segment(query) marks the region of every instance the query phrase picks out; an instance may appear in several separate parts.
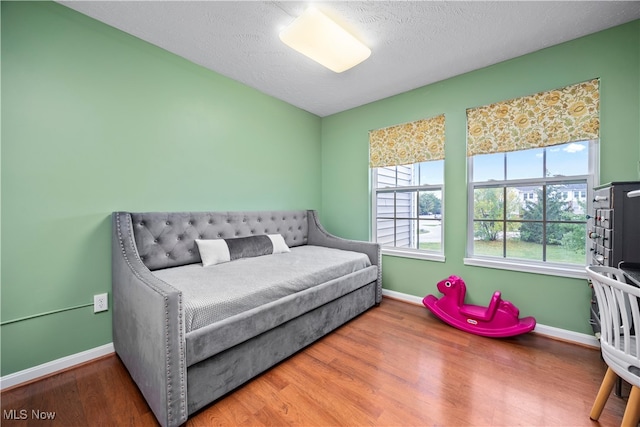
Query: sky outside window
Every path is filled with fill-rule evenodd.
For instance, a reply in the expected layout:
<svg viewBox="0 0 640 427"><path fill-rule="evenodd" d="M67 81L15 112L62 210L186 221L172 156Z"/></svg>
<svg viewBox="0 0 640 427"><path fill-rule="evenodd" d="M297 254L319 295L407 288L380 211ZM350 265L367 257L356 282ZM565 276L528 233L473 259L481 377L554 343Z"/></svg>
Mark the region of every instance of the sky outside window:
<svg viewBox="0 0 640 427"><path fill-rule="evenodd" d="M581 141L555 146L506 153L507 162L506 173L506 179L517 179L540 178L545 176L543 169L543 150L547 151L546 166L546 176L571 176L588 174L588 141ZM473 182L480 182L505 179L504 172L505 153L494 153L496 154L477 155L473 157Z"/></svg>
<svg viewBox="0 0 640 427"><path fill-rule="evenodd" d="M419 180L418 185L442 185L444 180L444 160L439 160L435 161L424 162L419 164Z"/></svg>

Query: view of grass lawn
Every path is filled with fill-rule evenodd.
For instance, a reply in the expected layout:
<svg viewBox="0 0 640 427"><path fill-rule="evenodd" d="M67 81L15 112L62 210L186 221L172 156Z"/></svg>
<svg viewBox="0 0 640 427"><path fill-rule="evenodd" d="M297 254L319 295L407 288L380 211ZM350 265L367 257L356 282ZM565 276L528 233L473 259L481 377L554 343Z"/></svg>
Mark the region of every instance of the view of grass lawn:
<svg viewBox="0 0 640 427"><path fill-rule="evenodd" d="M507 254L509 258L517 258L533 260L541 260L542 256L542 245L536 243L526 242L516 239L509 239L507 243ZM561 245L547 245L547 261L552 262L578 264L585 265L585 255L584 251L576 251L570 250ZM479 255L503 257L503 244L502 240L490 241L476 240L475 243L474 254Z"/></svg>
<svg viewBox="0 0 640 427"><path fill-rule="evenodd" d="M521 259L537 261L542 261L542 245L538 243L522 241L518 237L507 236L507 257L511 259ZM546 258L548 262L585 265L585 251L576 251L562 245L556 245L548 244ZM440 240L441 232L440 224L431 224L427 223L421 225L420 233L418 237L419 241L419 249L439 252L442 249ZM474 254L481 256L503 257L503 240L488 241L482 240L475 240Z"/></svg>
<svg viewBox="0 0 640 427"><path fill-rule="evenodd" d="M441 245L441 240L442 226L441 221L421 221L421 225L418 238L419 244L419 249L439 252L442 250Z"/></svg>
<svg viewBox="0 0 640 427"><path fill-rule="evenodd" d="M419 246L419 249L429 250L436 251L440 251L441 249L440 242L421 242Z"/></svg>

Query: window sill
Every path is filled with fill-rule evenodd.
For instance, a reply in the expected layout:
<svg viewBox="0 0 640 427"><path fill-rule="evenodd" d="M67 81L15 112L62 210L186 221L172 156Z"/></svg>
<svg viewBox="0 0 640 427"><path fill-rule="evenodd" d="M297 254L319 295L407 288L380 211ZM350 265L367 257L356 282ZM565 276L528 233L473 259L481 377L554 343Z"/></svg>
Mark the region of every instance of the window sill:
<svg viewBox="0 0 640 427"><path fill-rule="evenodd" d="M585 267L581 266L548 265L532 264L524 262L520 262L513 260L502 260L483 258L464 258L464 264L474 266L515 271L539 274L579 279L587 279Z"/></svg>
<svg viewBox="0 0 640 427"><path fill-rule="evenodd" d="M423 251L406 249L394 248L387 248L383 247L381 251L383 255L387 255L391 256L407 258L426 260L440 262L445 262L445 256L441 254L435 253L431 253Z"/></svg>

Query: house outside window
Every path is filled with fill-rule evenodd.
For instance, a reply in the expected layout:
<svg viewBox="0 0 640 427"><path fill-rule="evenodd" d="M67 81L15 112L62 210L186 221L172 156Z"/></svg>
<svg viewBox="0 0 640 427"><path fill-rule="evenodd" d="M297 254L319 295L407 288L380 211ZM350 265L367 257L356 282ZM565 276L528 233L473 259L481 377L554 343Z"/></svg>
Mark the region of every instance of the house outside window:
<svg viewBox="0 0 640 427"><path fill-rule="evenodd" d="M444 114L433 118L390 127L370 132L370 165L372 189L372 240L380 243L384 254L443 261L444 173Z"/></svg>

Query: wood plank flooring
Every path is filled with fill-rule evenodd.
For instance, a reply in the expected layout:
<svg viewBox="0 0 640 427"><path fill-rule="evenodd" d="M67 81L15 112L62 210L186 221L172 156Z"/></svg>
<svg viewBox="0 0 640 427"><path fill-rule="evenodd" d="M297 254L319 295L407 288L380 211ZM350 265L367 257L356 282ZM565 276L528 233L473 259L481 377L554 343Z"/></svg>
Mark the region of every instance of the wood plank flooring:
<svg viewBox="0 0 640 427"><path fill-rule="evenodd" d="M606 369L597 350L554 340L533 334L500 340L478 337L457 330L437 320L425 308L385 298L380 306L372 309L191 417L185 426L360 426L616 426L620 424L627 399L610 396L599 423L589 420L589 413ZM62 373L1 393L2 426L156 426L157 422L117 356L112 355ZM54 413L55 419L38 419L38 414ZM622 395L629 396L626 386Z"/></svg>

